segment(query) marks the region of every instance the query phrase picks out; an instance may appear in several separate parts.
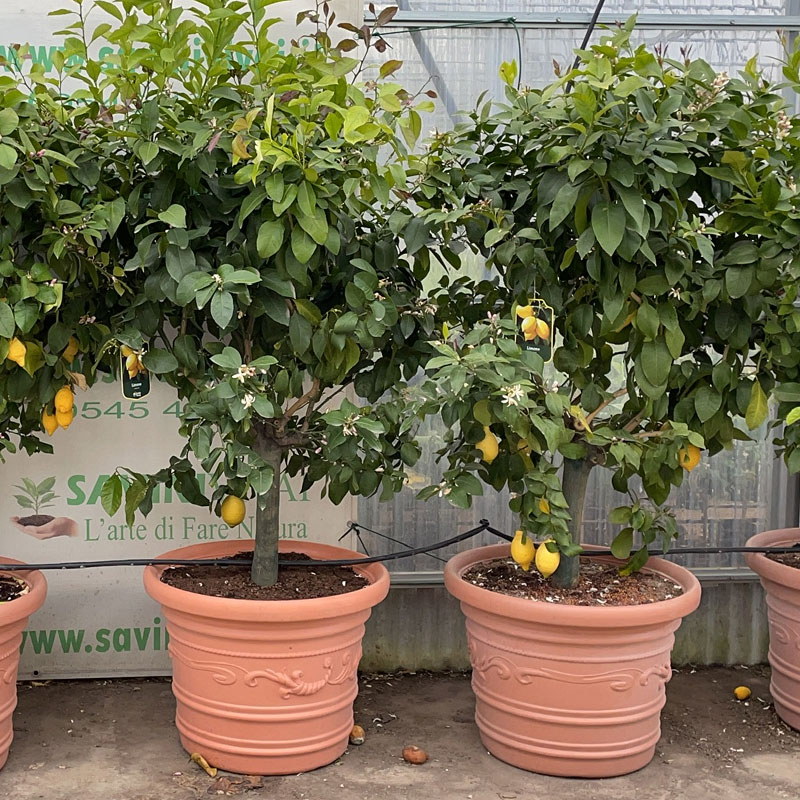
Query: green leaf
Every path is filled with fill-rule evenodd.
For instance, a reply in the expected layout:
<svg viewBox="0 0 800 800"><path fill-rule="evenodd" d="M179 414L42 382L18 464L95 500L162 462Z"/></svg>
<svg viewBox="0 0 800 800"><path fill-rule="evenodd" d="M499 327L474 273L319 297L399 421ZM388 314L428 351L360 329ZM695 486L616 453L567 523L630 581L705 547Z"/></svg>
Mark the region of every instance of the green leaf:
<svg viewBox="0 0 800 800"><path fill-rule="evenodd" d="M430 237L430 235L424 222L421 218L413 217L403 230L402 237L405 242L407 251L409 255L413 255L426 245Z"/></svg>
<svg viewBox="0 0 800 800"><path fill-rule="evenodd" d="M636 327L644 334L646 338L652 340L657 337L660 327L660 319L657 310L651 305L645 301L639 308L636 315Z"/></svg>
<svg viewBox="0 0 800 800"><path fill-rule="evenodd" d="M712 387L704 384L696 393L694 397L694 402L695 410L700 421L704 423L714 416L720 408L722 403L722 396Z"/></svg>
<svg viewBox="0 0 800 800"><path fill-rule="evenodd" d="M122 501L123 489L121 478L117 475L113 475L106 479L101 490L101 503L104 510L112 517L119 509Z"/></svg>
<svg viewBox="0 0 800 800"><path fill-rule="evenodd" d="M129 526L133 524L135 512L148 492L148 485L142 481L137 479L128 488L125 495L125 511L126 521Z"/></svg>
<svg viewBox="0 0 800 800"><path fill-rule="evenodd" d="M612 510L609 515L609 521L614 524L626 524L631 520L632 511L629 506L619 506Z"/></svg>
<svg viewBox="0 0 800 800"><path fill-rule="evenodd" d="M655 386L661 386L667 383L672 362L672 357L665 342L660 340L645 342L642 348L640 361L642 370L646 379Z"/></svg>
<svg viewBox="0 0 800 800"><path fill-rule="evenodd" d="M312 238L318 245L325 245L328 237L328 226L326 214L322 209L315 209L312 216L308 216L301 214L297 214L297 220L300 225Z"/></svg>
<svg viewBox="0 0 800 800"><path fill-rule="evenodd" d="M264 259L269 258L279 251L284 239L285 231L283 223L276 220L263 222L258 230L256 246L259 256Z"/></svg>
<svg viewBox="0 0 800 800"><path fill-rule="evenodd" d="M225 371L231 373L236 372L240 367L242 363L242 356L234 347L226 346L221 352L211 357L211 362L219 366Z"/></svg>
<svg viewBox="0 0 800 800"><path fill-rule="evenodd" d="M568 182L561 187L556 194L550 210L549 225L551 230L555 229L568 215L574 207L581 187Z"/></svg>
<svg viewBox="0 0 800 800"><path fill-rule="evenodd" d="M624 236L626 224L626 214L624 208L618 204L604 201L594 206L591 218L591 225L595 236L602 249L609 255L613 255Z"/></svg>
<svg viewBox="0 0 800 800"><path fill-rule="evenodd" d="M172 354L165 350L156 348L147 351L144 355L142 359L144 365L152 374L165 374L176 370L179 366L177 359Z"/></svg>
<svg viewBox="0 0 800 800"><path fill-rule="evenodd" d="M8 145L0 143L0 167L7 169L11 169L16 162L17 157L17 153L15 149Z"/></svg>
<svg viewBox="0 0 800 800"><path fill-rule="evenodd" d="M291 244L292 252L297 260L302 264L308 263L315 251L317 246L315 242L299 225L292 230L291 239Z"/></svg>
<svg viewBox="0 0 800 800"><path fill-rule="evenodd" d="M210 308L211 315L214 320L221 329L225 329L233 317L234 311L234 301L233 296L230 292L224 291L216 291L212 297Z"/></svg>
<svg viewBox="0 0 800 800"><path fill-rule="evenodd" d="M746 411L745 420L749 430L753 430L761 426L766 420L769 413L767 397L762 388L759 381L757 379L752 382L750 399Z"/></svg>
<svg viewBox="0 0 800 800"><path fill-rule="evenodd" d="M304 317L299 314L293 314L290 319L289 330L290 339L294 352L298 355L302 355L308 350L313 332L312 326Z"/></svg>
<svg viewBox="0 0 800 800"><path fill-rule="evenodd" d="M748 291L752 283L754 276L754 267L743 266L741 267L729 267L725 273L725 282L728 293L731 298L736 298L743 297Z"/></svg>
<svg viewBox="0 0 800 800"><path fill-rule="evenodd" d="M626 527L619 532L612 542L611 547L612 554L618 559L623 560L629 557L633 544L633 529L630 527Z"/></svg>
<svg viewBox="0 0 800 800"><path fill-rule="evenodd" d="M313 302L304 299L298 298L294 302L299 313L309 321L313 325L318 325L322 319L322 315L318 307Z"/></svg>
<svg viewBox="0 0 800 800"><path fill-rule="evenodd" d="M13 338L16 328L16 324L13 311L12 311L7 302L0 301L0 337L8 339Z"/></svg>
<svg viewBox="0 0 800 800"><path fill-rule="evenodd" d="M0 109L0 136L5 136L11 134L16 129L19 122L19 117L13 109L9 108Z"/></svg>
<svg viewBox="0 0 800 800"><path fill-rule="evenodd" d="M297 203L302 213L309 217L313 217L317 211L316 202L317 202L316 195L310 183L305 181L300 184L297 193Z"/></svg>
<svg viewBox="0 0 800 800"><path fill-rule="evenodd" d="M184 207L178 204L171 204L168 209L158 214L158 219L172 227L179 228L186 228L186 212Z"/></svg>
<svg viewBox="0 0 800 800"><path fill-rule="evenodd" d="M147 141L140 143L137 149L137 153L142 163L145 167L152 161L155 159L159 152L159 146L154 142ZM185 227L185 225L175 225L172 227Z"/></svg>
<svg viewBox="0 0 800 800"><path fill-rule="evenodd" d="M791 425L797 422L800 418L800 405L791 410L787 415L786 420L786 426Z"/></svg>
<svg viewBox="0 0 800 800"><path fill-rule="evenodd" d="M334 333L341 334L349 334L354 332L357 326L359 320L358 315L351 311L348 311L336 320L333 329Z"/></svg>

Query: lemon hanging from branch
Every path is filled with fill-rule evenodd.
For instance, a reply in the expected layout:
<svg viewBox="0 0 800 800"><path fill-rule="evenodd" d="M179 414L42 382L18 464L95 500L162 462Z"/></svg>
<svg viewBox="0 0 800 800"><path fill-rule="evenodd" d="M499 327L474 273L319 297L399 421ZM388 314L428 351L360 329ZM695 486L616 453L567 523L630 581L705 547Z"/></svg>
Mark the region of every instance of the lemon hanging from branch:
<svg viewBox="0 0 800 800"><path fill-rule="evenodd" d="M495 460L499 452L499 440L489 427L484 424L484 438L475 445L477 449L481 451L483 460L490 465Z"/></svg>
<svg viewBox="0 0 800 800"><path fill-rule="evenodd" d="M512 558L524 571L528 571L534 559L536 549L531 537L527 535L521 530L517 530L511 544L510 553Z"/></svg>
<svg viewBox="0 0 800 800"><path fill-rule="evenodd" d="M535 559L535 565L537 569L544 578L549 578L556 570L560 563L560 553L557 549L556 552L550 552L546 546L548 542L552 542L552 539L548 539L537 548Z"/></svg>
<svg viewBox="0 0 800 800"><path fill-rule="evenodd" d="M234 495L228 495L221 504L220 515L225 523L230 527L234 527L240 524L244 520L246 511L245 504L242 499Z"/></svg>
<svg viewBox="0 0 800 800"><path fill-rule="evenodd" d="M17 363L19 366L24 368L27 349L25 344L15 337L10 340L7 356L7 359Z"/></svg>
<svg viewBox="0 0 800 800"><path fill-rule="evenodd" d="M679 461L682 468L688 472L692 472L699 463L701 459L701 452L700 448L690 443L686 448L682 448L679 452Z"/></svg>

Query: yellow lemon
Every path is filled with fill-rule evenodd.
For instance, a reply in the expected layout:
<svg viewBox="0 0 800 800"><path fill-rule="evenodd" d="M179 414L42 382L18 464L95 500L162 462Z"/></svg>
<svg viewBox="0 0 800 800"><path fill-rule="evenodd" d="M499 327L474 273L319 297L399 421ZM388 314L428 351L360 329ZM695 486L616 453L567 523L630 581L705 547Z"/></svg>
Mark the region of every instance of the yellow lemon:
<svg viewBox="0 0 800 800"><path fill-rule="evenodd" d="M67 429L74 419L73 409L71 405L69 409L70 410L63 412L57 409L55 415L56 423L62 428Z"/></svg>
<svg viewBox="0 0 800 800"><path fill-rule="evenodd" d="M223 520L228 526L233 527L237 526L244 520L246 511L245 504L242 499L234 495L228 495L221 504L220 515Z"/></svg>
<svg viewBox="0 0 800 800"><path fill-rule="evenodd" d="M532 316L534 312L531 305L524 306L518 306L516 311L517 317L524 319Z"/></svg>
<svg viewBox="0 0 800 800"><path fill-rule="evenodd" d="M524 318L520 326L520 327L523 332L528 332L530 331L535 332L537 325L538 319L532 315L528 317Z"/></svg>
<svg viewBox="0 0 800 800"><path fill-rule="evenodd" d="M72 363L80 349L77 339L73 336L71 336L65 349L62 354L62 356L67 363Z"/></svg>
<svg viewBox="0 0 800 800"><path fill-rule="evenodd" d="M139 363L138 356L134 353L132 353L126 357L126 361L125 366L130 378L133 379L138 374L139 370Z"/></svg>
<svg viewBox="0 0 800 800"><path fill-rule="evenodd" d="M734 689L734 694L736 698L741 701L747 700L751 695L751 691L749 687L743 686L739 686Z"/></svg>
<svg viewBox="0 0 800 800"><path fill-rule="evenodd" d="M25 344L15 337L10 340L7 356L7 359L17 363L20 367L24 367L26 354L26 348Z"/></svg>
<svg viewBox="0 0 800 800"><path fill-rule="evenodd" d="M134 352L131 348L126 345L122 345L120 349L123 356L127 358L128 357L134 354Z"/></svg>
<svg viewBox="0 0 800 800"><path fill-rule="evenodd" d="M535 331L537 336L542 339L547 340L550 338L550 327L545 321L541 319L537 319L536 322Z"/></svg>
<svg viewBox="0 0 800 800"><path fill-rule="evenodd" d="M701 449L694 445L690 444L685 448L681 448L678 455L680 464L687 472L691 472L699 463L701 459Z"/></svg>
<svg viewBox="0 0 800 800"><path fill-rule="evenodd" d="M42 413L42 423L43 427L48 434L52 436L59 426L55 414L49 414L45 408Z"/></svg>
<svg viewBox="0 0 800 800"><path fill-rule="evenodd" d="M56 411L64 413L69 412L71 413L74 405L74 396L70 386L64 386L55 394L55 405Z"/></svg>
<svg viewBox="0 0 800 800"><path fill-rule="evenodd" d="M524 337L525 341L532 341L536 338L536 334L535 330L529 330L524 333Z"/></svg>
<svg viewBox="0 0 800 800"><path fill-rule="evenodd" d="M551 553L547 548L545 541L537 550L535 558L535 566L545 579L555 572L560 563L560 552ZM551 538L546 541L552 541Z"/></svg>
<svg viewBox="0 0 800 800"><path fill-rule="evenodd" d="M482 452L482 458L486 463L491 464L497 456L499 451L499 441L495 435L488 426L484 426L484 438L474 446Z"/></svg>
<svg viewBox="0 0 800 800"><path fill-rule="evenodd" d="M532 562L533 562L536 549L531 537L524 534L522 530L517 530L511 545L510 551L512 559L524 570L528 571Z"/></svg>

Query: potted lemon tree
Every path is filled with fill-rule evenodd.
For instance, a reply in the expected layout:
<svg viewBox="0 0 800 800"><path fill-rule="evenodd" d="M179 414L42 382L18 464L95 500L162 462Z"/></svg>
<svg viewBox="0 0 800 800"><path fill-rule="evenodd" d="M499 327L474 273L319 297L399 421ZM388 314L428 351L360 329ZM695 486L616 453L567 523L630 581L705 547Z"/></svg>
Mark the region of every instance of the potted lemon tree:
<svg viewBox="0 0 800 800"><path fill-rule="evenodd" d="M448 324L421 389L420 413L439 414L449 430L440 454L446 465L441 482L421 494L441 494L463 507L486 489L507 489L520 525L512 544L480 548L454 557L445 570L446 583L467 615L478 723L485 746L498 757L533 771L566 776L611 776L638 769L651 759L657 742L674 631L700 601L700 585L687 569L647 555L649 545L669 546L679 529L664 502L698 462L743 439L767 419L766 394L798 369L797 326L784 311L784 285L797 248L796 236L777 236L781 221L762 214L757 225L733 222L743 200L769 210L796 193L793 160L782 157L793 126L777 88L766 82L752 61L736 79L717 73L703 60L675 62L630 43L631 22L580 57L578 66L543 89L513 88L515 65L505 64L506 103L494 109L484 105L457 131L439 136L433 148L451 162L450 186L435 205L464 208L463 237L486 257L491 276L478 282L455 274L444 280L440 301ZM582 558L581 527L588 478L597 467L630 502L609 512L619 531L610 545L615 558Z"/></svg>
<svg viewBox="0 0 800 800"><path fill-rule="evenodd" d="M256 498L255 541L206 543L167 553L166 558L242 556L242 567L147 568L144 587L162 605L170 637L179 733L184 746L217 767L257 774L296 773L329 763L343 752L349 736L364 622L388 589L388 573L382 565L303 568L310 559L349 559L358 554L321 544L279 543L281 480L301 474L304 489L320 482L334 504L350 494L392 496L420 453L403 418L402 386L422 361L435 310L420 293L429 264L429 232L423 217L407 208L407 200L434 180L435 156L410 156L430 97L410 92L393 80L399 61L367 68L368 48L385 46L374 32L394 11L385 11L363 29L337 28L325 5L308 17L317 25L314 46L283 51L270 40L270 0L205 0L202 18L184 13L177 3L103 3L110 20L97 27L83 14L68 20L63 79L82 79L84 102L102 109L106 123L91 132L113 157L123 215L111 235L123 293L102 352L123 381L163 380L177 392L185 448L153 475L121 468L103 486L103 504L108 513L149 511L157 485L168 484L189 501L212 506L231 527L243 521L245 499ZM101 64L91 56L98 43L109 46L115 55ZM279 554L299 566L278 571Z"/></svg>

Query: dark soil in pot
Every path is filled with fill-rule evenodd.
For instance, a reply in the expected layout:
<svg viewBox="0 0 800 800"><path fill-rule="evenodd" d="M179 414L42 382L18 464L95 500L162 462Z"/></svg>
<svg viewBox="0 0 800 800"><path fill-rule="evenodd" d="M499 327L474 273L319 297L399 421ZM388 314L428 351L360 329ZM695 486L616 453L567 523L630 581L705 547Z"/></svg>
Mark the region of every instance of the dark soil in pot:
<svg viewBox="0 0 800 800"><path fill-rule="evenodd" d="M663 575L644 571L624 577L619 576L619 566L591 558L581 558L579 585L573 589L560 589L553 586L533 566L527 573L510 558L479 562L463 573L463 580L488 590L520 598L566 605L593 606L599 605L614 606L642 605L674 598L684 593L682 587Z"/></svg>
<svg viewBox="0 0 800 800"><path fill-rule="evenodd" d="M781 564L797 569L800 569L800 550L796 553L778 553L766 554L769 559Z"/></svg>
<svg viewBox="0 0 800 800"><path fill-rule="evenodd" d="M27 593L30 590L26 583L8 575L0 575L0 602L5 602L13 600Z"/></svg>
<svg viewBox="0 0 800 800"><path fill-rule="evenodd" d="M34 515L25 516L18 519L18 525L31 526L39 527L48 524L54 520L53 516L45 514L38 514Z"/></svg>
<svg viewBox="0 0 800 800"><path fill-rule="evenodd" d="M175 567L165 570L161 578L162 582L179 589L204 595L235 599L268 600L285 600L317 598L349 593L367 586L369 581L348 566L292 567L280 567L277 585L262 588L250 580L250 560L253 553L247 552L237 554L231 558L243 558L243 565L222 566L202 565ZM304 562L314 561L307 556L299 553L280 553L281 560Z"/></svg>

